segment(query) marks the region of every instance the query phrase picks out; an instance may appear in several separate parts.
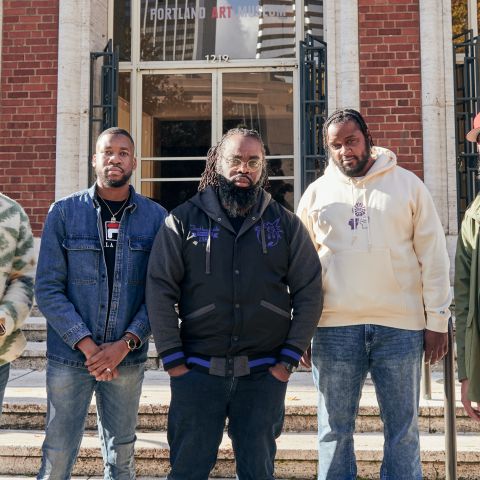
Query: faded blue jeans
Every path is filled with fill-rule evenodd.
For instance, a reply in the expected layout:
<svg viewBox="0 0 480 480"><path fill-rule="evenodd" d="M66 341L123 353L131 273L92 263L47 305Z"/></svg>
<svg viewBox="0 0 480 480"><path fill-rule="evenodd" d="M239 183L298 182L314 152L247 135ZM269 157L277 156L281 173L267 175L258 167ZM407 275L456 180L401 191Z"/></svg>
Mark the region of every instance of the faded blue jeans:
<svg viewBox="0 0 480 480"><path fill-rule="evenodd" d="M318 480L355 480L357 476L356 460L354 451L353 436L362 388L369 371L373 381L384 427L384 456L380 473L380 480L422 480L417 416L418 411L422 355L423 349L423 331L412 331L367 324L354 326L317 328L312 344L312 368L314 380L319 392L318 407L318 430L319 452Z"/></svg>
<svg viewBox="0 0 480 480"><path fill-rule="evenodd" d="M89 374L87 369L69 366L48 359L47 370L47 411L46 434L42 449L42 463L37 479L64 480L71 477L71 472L76 460L83 435L85 422L94 391L96 398L98 428L104 462L104 480L130 480L135 478L134 454L135 432L141 390L144 374L144 364L118 367L120 376L109 382L98 382Z"/></svg>
<svg viewBox="0 0 480 480"><path fill-rule="evenodd" d="M167 478L171 480L207 480L217 458L218 449L222 439L226 418L228 418L228 434L231 438L236 461L237 478L241 480L274 480L274 462L276 451L276 438L281 434L284 418L284 404L287 384L276 379L267 371L255 373L239 377L224 377L216 376L193 369L179 377L171 377L170 382L172 394L168 420L168 439L170 447L170 455L171 471Z"/></svg>
<svg viewBox="0 0 480 480"><path fill-rule="evenodd" d="M9 377L10 363L6 363L6 364L0 366L0 418L2 413L2 408L5 390L8 382Z"/></svg>

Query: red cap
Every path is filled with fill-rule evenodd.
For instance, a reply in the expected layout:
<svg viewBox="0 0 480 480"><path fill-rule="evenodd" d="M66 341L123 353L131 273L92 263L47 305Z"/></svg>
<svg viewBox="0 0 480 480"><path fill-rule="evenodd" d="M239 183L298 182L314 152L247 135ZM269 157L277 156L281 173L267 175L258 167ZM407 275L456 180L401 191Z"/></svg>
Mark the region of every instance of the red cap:
<svg viewBox="0 0 480 480"><path fill-rule="evenodd" d="M468 132L466 136L466 139L472 142L477 142L478 135L480 134L480 113L478 113L475 117L473 123L473 129Z"/></svg>

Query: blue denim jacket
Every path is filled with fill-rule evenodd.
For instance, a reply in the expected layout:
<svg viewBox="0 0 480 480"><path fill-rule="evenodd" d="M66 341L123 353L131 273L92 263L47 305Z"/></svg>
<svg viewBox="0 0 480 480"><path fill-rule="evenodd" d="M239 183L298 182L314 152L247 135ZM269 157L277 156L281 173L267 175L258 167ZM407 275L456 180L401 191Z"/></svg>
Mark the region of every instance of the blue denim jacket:
<svg viewBox="0 0 480 480"><path fill-rule="evenodd" d="M47 320L47 358L76 367L84 367L85 356L74 346L82 339L90 335L97 344L119 340L126 331L135 334L142 342L141 347L128 354L120 365L138 364L146 361L150 328L145 305L145 282L148 259L154 238L166 215L164 208L139 194L130 185L130 200L122 219L117 241L115 270L109 317L107 318L109 293L106 266L102 250L103 240L100 206L96 198L95 185L88 189L71 195L52 204L45 223L41 244L37 271L35 292L38 305Z"/></svg>

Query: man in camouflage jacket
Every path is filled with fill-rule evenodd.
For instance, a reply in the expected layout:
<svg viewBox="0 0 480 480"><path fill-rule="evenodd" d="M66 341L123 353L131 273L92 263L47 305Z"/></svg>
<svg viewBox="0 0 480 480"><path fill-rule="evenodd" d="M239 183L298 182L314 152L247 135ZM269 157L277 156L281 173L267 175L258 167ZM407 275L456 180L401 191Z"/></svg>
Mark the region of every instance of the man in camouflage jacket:
<svg viewBox="0 0 480 480"><path fill-rule="evenodd" d="M33 282L35 271L33 239L28 217L20 205L13 200L0 193L0 415L2 410L2 405L5 389L9 376L10 362L20 356L24 349L26 342L21 326L29 314L32 305L33 295Z"/></svg>

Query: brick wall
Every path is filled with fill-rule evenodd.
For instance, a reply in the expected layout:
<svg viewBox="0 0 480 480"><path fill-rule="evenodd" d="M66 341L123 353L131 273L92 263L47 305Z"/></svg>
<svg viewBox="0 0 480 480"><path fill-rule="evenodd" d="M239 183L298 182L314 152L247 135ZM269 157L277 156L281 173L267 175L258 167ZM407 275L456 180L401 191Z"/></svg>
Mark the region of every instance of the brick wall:
<svg viewBox="0 0 480 480"><path fill-rule="evenodd" d="M29 215L35 237L40 235L49 205L54 200L55 178L56 115L58 38L58 0L3 0L3 28L0 88L0 190L20 202Z"/></svg>
<svg viewBox="0 0 480 480"><path fill-rule="evenodd" d="M360 97L361 111L365 116L376 144L392 149L398 156L399 164L423 177L421 105L420 48L419 13L419 0L359 0L359 41L360 73Z"/></svg>

